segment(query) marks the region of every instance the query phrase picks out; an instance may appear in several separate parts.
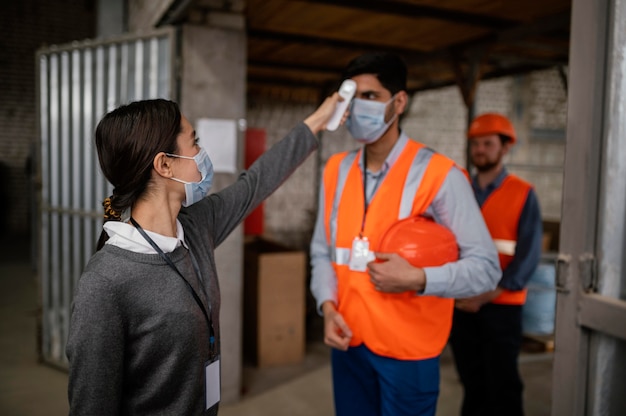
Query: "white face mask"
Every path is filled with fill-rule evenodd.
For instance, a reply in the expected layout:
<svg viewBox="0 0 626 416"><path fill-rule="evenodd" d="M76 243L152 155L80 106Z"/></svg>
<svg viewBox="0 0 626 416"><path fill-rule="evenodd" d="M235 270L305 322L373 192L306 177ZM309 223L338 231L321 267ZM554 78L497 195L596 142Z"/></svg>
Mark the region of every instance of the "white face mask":
<svg viewBox="0 0 626 416"><path fill-rule="evenodd" d="M200 151L193 157L184 156L166 153L167 156L194 160L201 175L201 180L198 182L189 182L174 178L169 178L175 181L185 184L186 199L182 204L185 208L205 198L209 193L212 183L214 171L212 163L204 148L200 148Z"/></svg>
<svg viewBox="0 0 626 416"><path fill-rule="evenodd" d="M372 143L378 140L389 128L396 118L397 114L392 117L389 122L385 123L385 114L387 105L395 98L395 94L390 100L384 103L376 101L354 98L351 106L350 115L346 122L347 127L354 139L361 143L366 144Z"/></svg>

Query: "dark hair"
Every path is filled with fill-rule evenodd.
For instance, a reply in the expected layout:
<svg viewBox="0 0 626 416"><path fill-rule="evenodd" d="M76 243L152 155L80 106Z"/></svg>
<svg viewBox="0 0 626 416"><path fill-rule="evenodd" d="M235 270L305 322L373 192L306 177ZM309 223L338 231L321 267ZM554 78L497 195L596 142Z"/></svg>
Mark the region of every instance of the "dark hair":
<svg viewBox="0 0 626 416"><path fill-rule="evenodd" d="M402 90L406 90L407 74L407 67L403 60L396 54L385 52L377 52L375 53L367 53L354 58L347 66L344 70L342 79L352 78L352 77L363 74L374 74L380 82L384 88L388 89L393 95Z"/></svg>
<svg viewBox="0 0 626 416"><path fill-rule="evenodd" d="M509 136L499 133L498 135L502 144L503 145L505 145L507 143L512 142L512 138Z"/></svg>
<svg viewBox="0 0 626 416"><path fill-rule="evenodd" d="M105 115L96 127L95 140L100 166L104 175L113 186L113 195L105 201L105 219L120 219L119 215L130 207L144 194L150 181L154 157L160 152L177 153L177 137L181 130L181 115L178 105L174 102L162 99L154 99L134 102L121 106ZM99 250L107 238L103 232L97 245Z"/></svg>

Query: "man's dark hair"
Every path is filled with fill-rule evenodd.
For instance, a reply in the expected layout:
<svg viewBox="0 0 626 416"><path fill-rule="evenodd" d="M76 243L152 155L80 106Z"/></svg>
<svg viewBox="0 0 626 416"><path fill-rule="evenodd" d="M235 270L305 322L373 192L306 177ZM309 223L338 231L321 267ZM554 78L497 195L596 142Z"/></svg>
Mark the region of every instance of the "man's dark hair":
<svg viewBox="0 0 626 416"><path fill-rule="evenodd" d="M372 74L376 76L384 88L388 89L393 95L402 90L406 91L407 71L407 67L401 58L396 54L385 52L377 52L375 53L367 53L354 58L346 67L343 74L343 79L351 78L358 75L365 74Z"/></svg>

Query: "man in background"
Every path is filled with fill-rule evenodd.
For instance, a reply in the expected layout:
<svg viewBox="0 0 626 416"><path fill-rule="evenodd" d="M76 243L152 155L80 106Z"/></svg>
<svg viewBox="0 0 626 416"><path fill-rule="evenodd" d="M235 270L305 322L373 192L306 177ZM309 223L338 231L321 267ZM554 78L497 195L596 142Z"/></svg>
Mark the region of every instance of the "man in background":
<svg viewBox="0 0 626 416"><path fill-rule="evenodd" d="M464 395L461 411L461 416L523 416L523 385L518 368L518 360L522 339L522 307L526 299L526 284L538 265L541 253L542 225L538 200L531 184L507 172L502 160L516 141L516 136L512 123L504 116L494 113L487 113L478 117L471 123L468 134L471 161L478 173L471 178L474 193L499 254L500 263L503 273L496 289L474 297L456 300L450 341L457 370L464 388Z"/></svg>

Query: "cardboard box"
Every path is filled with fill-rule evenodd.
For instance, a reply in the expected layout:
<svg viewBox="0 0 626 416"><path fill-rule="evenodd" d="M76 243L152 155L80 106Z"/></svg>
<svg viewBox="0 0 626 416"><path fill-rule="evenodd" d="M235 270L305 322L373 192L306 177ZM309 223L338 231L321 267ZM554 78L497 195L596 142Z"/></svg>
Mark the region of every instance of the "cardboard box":
<svg viewBox="0 0 626 416"><path fill-rule="evenodd" d="M543 224L543 231L542 248L543 252L558 252L559 248L560 226L560 222L556 221L544 220L542 226Z"/></svg>
<svg viewBox="0 0 626 416"><path fill-rule="evenodd" d="M259 238L246 242L244 256L244 302L243 351L245 360L261 367L300 363L305 356L305 306L306 254L301 251L291 251L281 245Z"/></svg>

